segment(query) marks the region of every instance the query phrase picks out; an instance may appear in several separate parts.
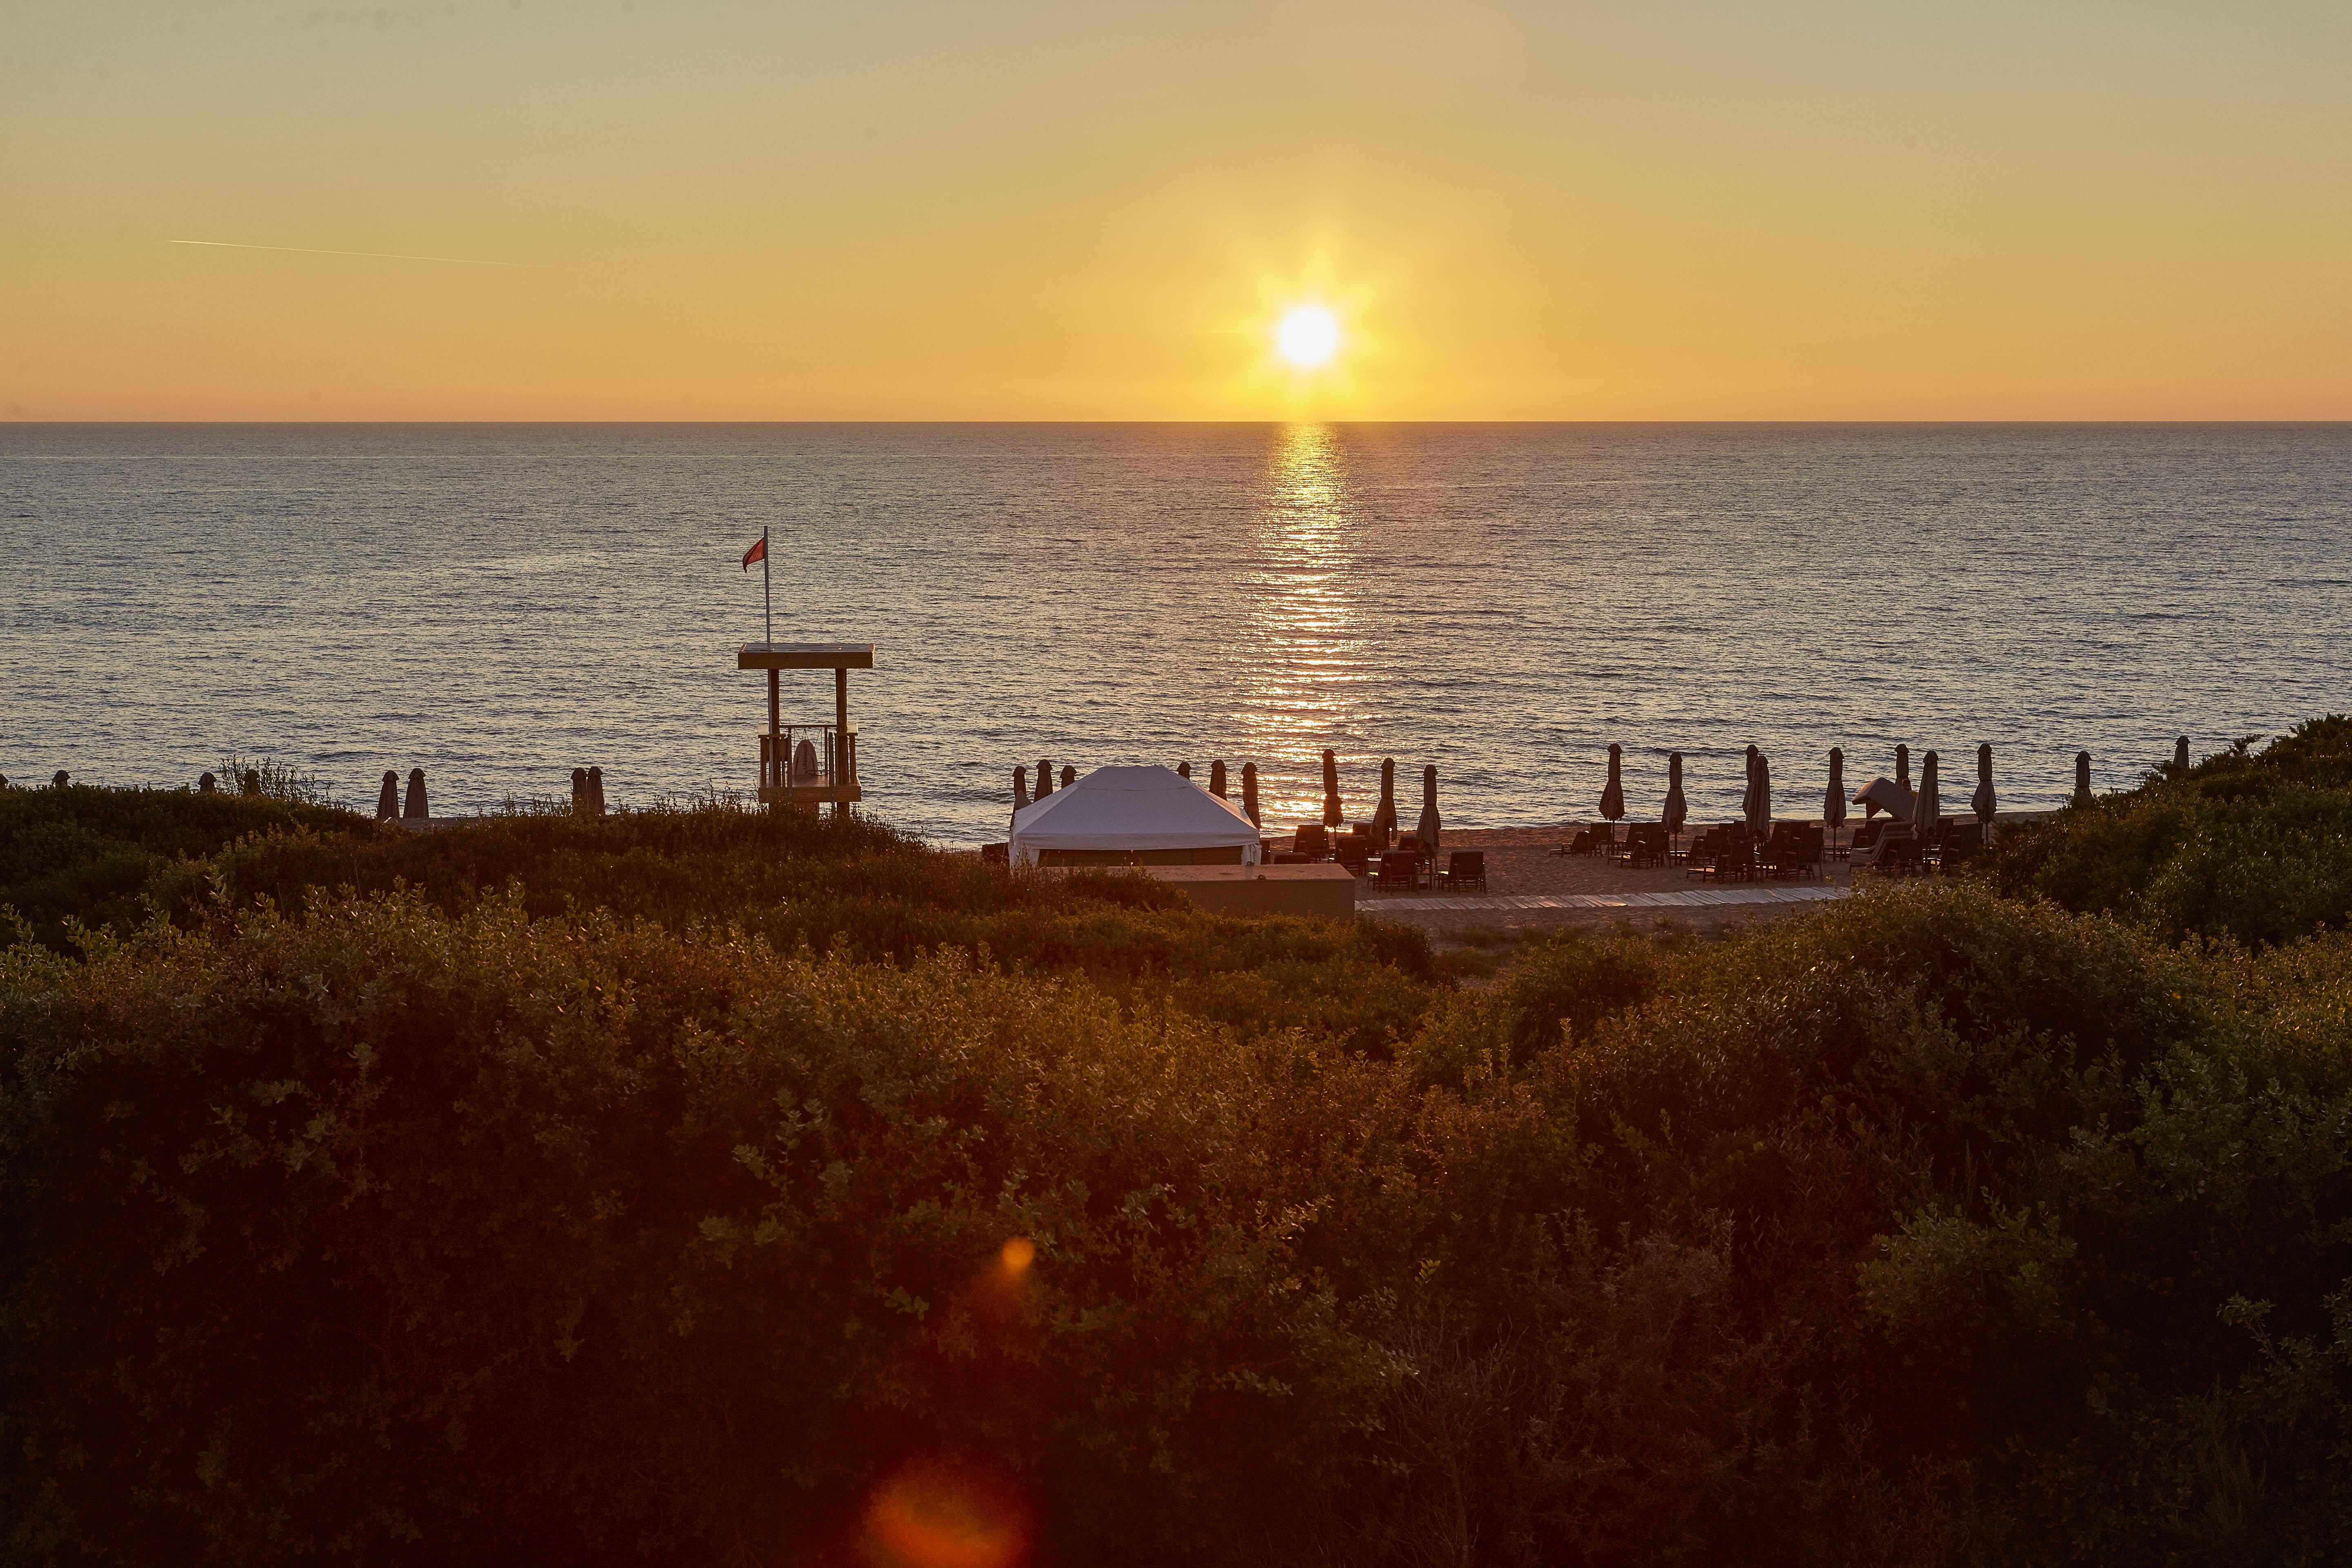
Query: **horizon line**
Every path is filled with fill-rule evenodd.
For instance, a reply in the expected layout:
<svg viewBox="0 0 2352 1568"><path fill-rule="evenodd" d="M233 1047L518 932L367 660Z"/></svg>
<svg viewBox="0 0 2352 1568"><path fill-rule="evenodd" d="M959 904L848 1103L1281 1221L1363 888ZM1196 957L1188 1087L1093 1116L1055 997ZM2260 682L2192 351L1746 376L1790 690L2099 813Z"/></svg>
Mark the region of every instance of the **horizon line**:
<svg viewBox="0 0 2352 1568"><path fill-rule="evenodd" d="M193 418L37 418L19 416L0 416L0 426L532 426L730 427L824 426L1624 426L1932 427L1971 426L2352 426L2352 415L2310 416L1828 418L1716 417L1664 418L1587 418L1171 417L829 417L705 419L628 418L339 418L295 417Z"/></svg>

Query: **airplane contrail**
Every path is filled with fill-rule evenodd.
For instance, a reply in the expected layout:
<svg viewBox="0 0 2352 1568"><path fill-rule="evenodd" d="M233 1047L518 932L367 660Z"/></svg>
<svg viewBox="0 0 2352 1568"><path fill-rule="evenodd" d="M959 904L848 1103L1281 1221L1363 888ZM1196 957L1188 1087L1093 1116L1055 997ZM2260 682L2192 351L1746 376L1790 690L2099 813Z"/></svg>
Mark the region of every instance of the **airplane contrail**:
<svg viewBox="0 0 2352 1568"><path fill-rule="evenodd" d="M173 245L230 248L242 248L279 252L373 258L403 259L455 264L531 269L553 269L550 264L530 263L389 253L381 253L187 239L173 239L165 242Z"/></svg>

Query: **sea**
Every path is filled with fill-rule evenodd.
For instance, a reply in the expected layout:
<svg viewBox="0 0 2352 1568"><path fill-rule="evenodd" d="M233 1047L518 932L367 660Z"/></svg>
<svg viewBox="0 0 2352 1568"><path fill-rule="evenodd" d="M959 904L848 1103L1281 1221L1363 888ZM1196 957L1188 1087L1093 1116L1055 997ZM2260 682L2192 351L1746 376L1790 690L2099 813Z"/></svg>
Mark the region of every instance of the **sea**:
<svg viewBox="0 0 2352 1568"><path fill-rule="evenodd" d="M1411 820L1428 764L1449 826L1538 826L1592 817L1617 744L1629 815L1654 818L1677 752L1694 821L1736 815L1750 743L1768 755L1778 814L1818 814L1832 747L1843 748L1847 790L1936 750L1948 804L1972 793L1981 742L2004 810L2059 805L2085 751L2097 789L2126 788L2186 735L2199 755L2352 705L2352 425L0 425L0 774L183 787L231 755L276 760L365 809L384 770L425 769L437 815L569 797L572 768L600 765L615 806L748 792L766 714L763 677L735 668L738 644L775 640L872 643L875 667L849 677L867 812L942 846L1004 837L1015 769L1139 763L1257 764L1269 826L1317 815L1321 752L1336 752L1349 815L1369 817L1386 758ZM829 674L784 676L785 721L831 721ZM767 530L771 574L740 562Z"/></svg>

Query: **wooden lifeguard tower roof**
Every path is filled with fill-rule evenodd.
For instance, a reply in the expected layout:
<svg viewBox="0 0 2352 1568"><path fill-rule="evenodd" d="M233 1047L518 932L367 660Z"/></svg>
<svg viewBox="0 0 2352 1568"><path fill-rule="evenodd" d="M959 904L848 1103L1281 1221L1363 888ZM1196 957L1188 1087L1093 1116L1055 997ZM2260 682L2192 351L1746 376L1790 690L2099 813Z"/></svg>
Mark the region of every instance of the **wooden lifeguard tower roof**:
<svg viewBox="0 0 2352 1568"><path fill-rule="evenodd" d="M761 643L740 644L738 656L738 669L869 669L874 668L874 645L813 643Z"/></svg>

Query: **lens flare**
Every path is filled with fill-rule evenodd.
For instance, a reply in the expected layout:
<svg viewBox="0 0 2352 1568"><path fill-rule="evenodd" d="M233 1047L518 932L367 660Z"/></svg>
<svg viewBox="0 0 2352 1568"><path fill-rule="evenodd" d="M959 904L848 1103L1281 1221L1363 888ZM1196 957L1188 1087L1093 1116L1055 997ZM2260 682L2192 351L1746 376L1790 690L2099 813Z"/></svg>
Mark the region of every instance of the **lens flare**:
<svg viewBox="0 0 2352 1568"><path fill-rule="evenodd" d="M1027 1559L1034 1536L1033 1516L1025 1499L1011 1479L973 1465L928 1458L907 1465L876 1489L866 1513L867 1537L882 1560L895 1568L1014 1568Z"/></svg>

